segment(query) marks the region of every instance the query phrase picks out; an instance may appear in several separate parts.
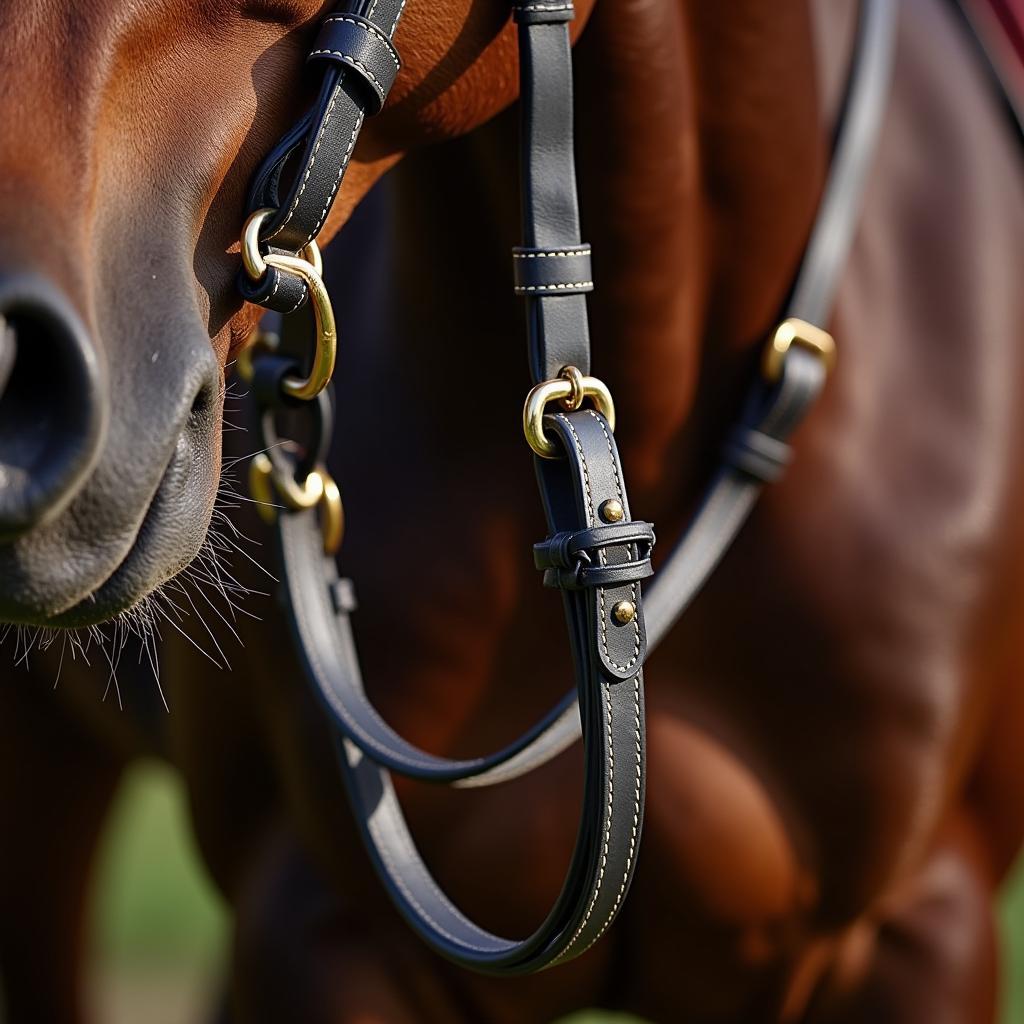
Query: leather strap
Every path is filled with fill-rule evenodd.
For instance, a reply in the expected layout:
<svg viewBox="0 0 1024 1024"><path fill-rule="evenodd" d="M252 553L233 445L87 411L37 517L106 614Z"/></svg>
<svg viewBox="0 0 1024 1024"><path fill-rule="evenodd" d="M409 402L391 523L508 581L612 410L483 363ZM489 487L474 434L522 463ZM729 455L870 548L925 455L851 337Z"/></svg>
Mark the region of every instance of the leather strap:
<svg viewBox="0 0 1024 1024"><path fill-rule="evenodd" d="M279 211L266 227L263 237L267 251L296 254L318 235L329 214L345 174L365 117L380 111L401 64L392 42L406 0L349 0L326 18L309 55L309 67L322 75L318 97L310 109L265 159L249 187L248 212L268 207ZM241 271L236 282L245 299L284 314L296 312L306 302L307 288L298 276L272 268L256 283ZM287 191L282 197L280 190L283 172L298 157Z"/></svg>
<svg viewBox="0 0 1024 1024"><path fill-rule="evenodd" d="M568 23L574 16L572 0L523 0L512 7L517 22L520 60L520 125L521 195L524 244L513 251L513 265L518 293L526 296L530 368L534 383L557 377L564 366L573 365L587 375L590 370L589 333L585 293L593 288L589 246L581 244L574 154L572 65Z"/></svg>
<svg viewBox="0 0 1024 1024"><path fill-rule="evenodd" d="M415 930L437 951L467 967L494 973L525 973L579 956L605 932L621 908L634 871L643 815L645 746L642 677L644 627L639 582L562 591L577 678L577 695L585 741L584 799L577 843L562 891L544 923L526 940L505 939L476 926L449 901L422 862L395 796L387 763L419 778L436 780L466 769L466 762L444 761L413 749L385 725L363 693L348 618L350 601L334 601L337 577L333 559L323 557L316 516L309 511L280 516L277 528L290 623L307 672L339 732L339 760L354 812L370 853L394 902ZM621 466L608 424L593 410L551 416L548 427L565 452L565 458L538 461L538 475L552 535L598 529L600 504L612 498L623 504L628 524L628 505ZM638 553L627 529L617 543L603 544L601 562L635 562ZM626 594L637 612L627 624L616 621L612 608ZM339 698L338 684L359 687ZM390 736L388 747L380 743L381 732Z"/></svg>
<svg viewBox="0 0 1024 1024"><path fill-rule="evenodd" d="M653 651L690 604L741 531L766 481L777 479L792 456L787 441L813 405L826 379L821 361L796 346L789 351L778 386L771 388L758 379L752 386L741 416L723 453L723 465L708 486L693 521L655 575L645 600L648 653ZM846 97L836 130L832 162L810 242L800 268L787 313L823 327L828 323L861 210L863 192L881 133L894 62L898 7L896 0L861 0L858 29ZM524 775L561 753L580 738L580 722L567 697L547 716L552 724L508 759L453 783L466 788L498 784Z"/></svg>
<svg viewBox="0 0 1024 1024"><path fill-rule="evenodd" d="M795 347L787 355L777 385L755 384L724 453L724 462L691 526L655 579L650 623L646 629L639 582L649 569L648 525L631 522L614 439L602 416L587 410L547 417L545 426L566 457L535 462L552 538L541 546L540 560L553 583L562 587L578 687L535 729L496 756L460 761L434 757L404 742L377 714L364 693L348 617L353 604L350 588L320 551L320 535L312 512L282 514L278 529L290 617L307 674L339 730L339 759L355 813L371 855L399 910L432 947L467 967L499 973L531 972L583 953L611 924L630 885L642 821L644 756L642 666L646 650L661 639L703 584L745 521L765 481L774 478L790 457L786 443L824 384L824 366L814 355ZM514 777L548 760L584 734L585 788L579 835L565 885L550 915L534 935L523 941L503 939L475 926L442 894L417 853L391 786L389 768L426 780L481 786ZM517 290L528 297L531 368L537 380L552 377L566 364L590 368L584 291L592 287L579 234L571 135L571 70L567 27L571 3L520 1L516 6L521 53L524 248L516 256L563 251L571 272L517 268ZM880 126L892 54L893 0L863 0L859 41L833 168L812 240L794 292L792 313L821 322L827 315L853 233L863 183ZM598 572L582 584L575 569L566 578L555 561L573 551L587 551ZM595 510L612 497L626 510L621 533L608 531ZM278 147L294 149L300 136L309 140L310 123L303 123ZM626 601L635 614L620 621L612 611ZM367 79L362 75L351 88L366 99Z"/></svg>

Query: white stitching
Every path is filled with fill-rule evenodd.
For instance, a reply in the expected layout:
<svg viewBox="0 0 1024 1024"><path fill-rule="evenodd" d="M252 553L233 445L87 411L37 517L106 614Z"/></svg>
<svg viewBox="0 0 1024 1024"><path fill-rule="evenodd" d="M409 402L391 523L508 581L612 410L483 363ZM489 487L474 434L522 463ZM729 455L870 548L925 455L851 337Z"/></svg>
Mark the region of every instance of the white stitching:
<svg viewBox="0 0 1024 1024"><path fill-rule="evenodd" d="M364 119L364 113L360 110L355 124L333 188L327 200L316 225L306 240L308 242L317 235L322 227L345 174L353 149Z"/></svg>
<svg viewBox="0 0 1024 1024"><path fill-rule="evenodd" d="M540 292L575 289L582 288L593 288L595 283L591 280L586 281L556 283L541 285L515 286L516 295L528 292Z"/></svg>
<svg viewBox="0 0 1024 1024"><path fill-rule="evenodd" d="M300 295L294 306L282 315L288 316L297 311L305 300L307 292L307 287L303 282Z"/></svg>
<svg viewBox="0 0 1024 1024"><path fill-rule="evenodd" d="M513 259L533 259L555 257L565 258L590 256L592 252L591 247L587 247L576 250L558 250L527 252L513 252Z"/></svg>
<svg viewBox="0 0 1024 1024"><path fill-rule="evenodd" d="M368 32L385 44L386 51L394 64L397 71L400 67L400 63L388 37L375 25L343 15L335 15L325 19L324 25L334 22L351 24ZM314 55L334 51L318 50L309 55Z"/></svg>
<svg viewBox="0 0 1024 1024"><path fill-rule="evenodd" d="M557 956L559 960L563 959L585 929L591 917L597 902L603 882L609 850L613 803L614 781L614 748L612 734L612 708L609 683L602 683L602 695L605 699L609 757L608 794L607 815L603 832L603 847L598 877L586 912L583 920L570 940ZM606 923L602 928L607 927Z"/></svg>
<svg viewBox="0 0 1024 1024"><path fill-rule="evenodd" d="M308 165L300 187L285 219L274 233L268 237L267 241L274 239L291 220L297 208L306 186L310 178L325 132L336 103L341 87L340 81L334 91L323 121Z"/></svg>
<svg viewBox="0 0 1024 1024"><path fill-rule="evenodd" d="M402 0L399 8L388 34L393 37L398 23L405 8L406 4L406 0ZM373 5L376 6L376 0L373 0Z"/></svg>
<svg viewBox="0 0 1024 1024"><path fill-rule="evenodd" d="M621 671L627 671L636 663L640 656L640 638L639 623L635 617L633 621L634 633L634 657L623 666L614 660L609 650L607 640L607 618L604 587L597 587L600 604L601 634L601 643L604 654L610 665ZM584 451L578 435L572 423L562 412L557 415L566 423L572 435L583 466L588 505L590 511L588 523L594 526L594 515L588 468ZM623 499L622 483L618 472L610 437L601 420L593 411L588 409L589 414L595 419L604 434L608 448L615 477L618 498ZM634 606L637 601L636 583L630 585L630 591ZM599 550L599 558L602 565L606 564L605 551Z"/></svg>
<svg viewBox="0 0 1024 1024"><path fill-rule="evenodd" d="M634 678L635 746L636 758L633 825L631 831L630 845L622 881L614 903L607 917L595 935L582 951L580 955L598 941L608 928L615 916L623 898L630 875L630 869L634 855L639 832L639 816L641 796L640 787L641 782L642 752L640 726L639 672Z"/></svg>
<svg viewBox="0 0 1024 1024"><path fill-rule="evenodd" d="M601 622L602 644L606 656L610 664L621 671L627 671L636 663L640 656L640 636L639 623L635 615L633 620L634 634L634 657L624 665L620 665L612 659L607 643L607 617L605 613L605 588L600 586L599 591L601 610ZM622 483L614 455L614 451L609 434L601 418L592 410L588 409L589 414L597 423L605 437L615 477L617 494L621 501L624 497ZM630 587L631 598L635 606L637 602L637 586L634 582Z"/></svg>
<svg viewBox="0 0 1024 1024"><path fill-rule="evenodd" d="M326 55L334 56L363 72L372 82L379 97L383 101L385 99L383 85L374 73L361 61L350 54L338 50L321 49L310 52L309 56Z"/></svg>

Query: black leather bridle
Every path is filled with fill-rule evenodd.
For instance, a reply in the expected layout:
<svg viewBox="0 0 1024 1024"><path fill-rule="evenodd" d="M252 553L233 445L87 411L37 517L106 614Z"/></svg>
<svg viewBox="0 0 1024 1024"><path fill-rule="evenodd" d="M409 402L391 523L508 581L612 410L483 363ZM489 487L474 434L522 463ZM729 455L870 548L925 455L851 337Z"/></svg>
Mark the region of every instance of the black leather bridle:
<svg viewBox="0 0 1024 1024"><path fill-rule="evenodd" d="M526 426L550 533L533 551L545 584L562 590L577 685L544 720L508 748L488 757L449 761L404 742L383 720L365 695L349 619L354 603L351 582L339 578L333 555L340 540L340 500L323 464L330 433L329 371L333 366L333 326L320 289L315 241L336 196L365 115L379 112L400 66L392 40L406 0L352 0L326 18L309 58L322 80L316 103L264 161L251 186L247 262L238 282L244 298L287 315L313 298L320 330L314 358L271 352L252 362L252 380L269 444L276 410L292 405L310 409L317 441L302 452L278 445L254 463L253 485L258 497L274 486L287 510L275 518L288 613L301 663L335 731L341 772L369 852L394 902L415 930L437 951L464 966L491 973L526 973L559 964L583 953L607 930L621 909L635 868L643 818L645 771L643 664L707 579L743 525L765 483L777 479L792 455L787 441L821 391L834 350L825 326L854 232L864 184L881 126L892 64L896 0L862 0L858 40L826 190L784 321L769 340L763 374L754 382L695 518L641 600L641 582L652 575L653 527L631 517L614 435L614 407L601 382L591 377L586 296L593 288L589 247L581 242L572 141L571 0L512 0L520 46L522 211L524 244L513 252L514 288L527 302L530 364L535 386L527 403ZM416 849L395 796L389 772L461 786L485 786L516 777L549 760L583 734L585 763L584 796L578 837L564 886L545 922L526 940L506 940L475 925L440 891ZM282 195L282 174L288 163L295 167Z"/></svg>

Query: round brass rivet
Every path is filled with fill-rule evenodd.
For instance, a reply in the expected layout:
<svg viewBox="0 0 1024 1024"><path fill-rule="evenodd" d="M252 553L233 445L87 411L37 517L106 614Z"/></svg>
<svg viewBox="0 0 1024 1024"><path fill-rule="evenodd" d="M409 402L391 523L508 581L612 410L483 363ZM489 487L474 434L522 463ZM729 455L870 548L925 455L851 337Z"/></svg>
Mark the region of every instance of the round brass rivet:
<svg viewBox="0 0 1024 1024"><path fill-rule="evenodd" d="M617 603L613 608L612 613L617 622L624 625L633 621L636 613L635 605L630 601L624 600Z"/></svg>
<svg viewBox="0 0 1024 1024"><path fill-rule="evenodd" d="M611 523L621 521L624 517L624 509L622 503L616 499L608 499L601 504L599 508L599 515L605 521Z"/></svg>

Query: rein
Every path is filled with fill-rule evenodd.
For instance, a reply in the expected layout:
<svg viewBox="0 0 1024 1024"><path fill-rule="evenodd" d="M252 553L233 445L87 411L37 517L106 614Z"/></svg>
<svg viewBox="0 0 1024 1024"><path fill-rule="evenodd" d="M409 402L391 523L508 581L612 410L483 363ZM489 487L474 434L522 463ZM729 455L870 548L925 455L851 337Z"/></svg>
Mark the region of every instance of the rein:
<svg viewBox="0 0 1024 1024"><path fill-rule="evenodd" d="M370 855L391 897L408 922L432 948L465 967L490 973L527 973L565 962L583 953L608 929L621 909L636 866L646 782L642 664L693 599L744 524L763 486L779 477L792 456L787 441L819 394L835 355L834 341L824 329L850 247L865 181L882 123L892 64L896 15L895 0L862 0L857 44L826 191L784 320L770 338L761 368L694 519L642 598L642 581L652 576L653 527L632 518L614 437L615 407L606 385L591 375L586 294L593 290L589 246L581 243L572 134L571 0L512 0L520 47L522 244L513 251L514 287L526 302L532 387L524 408L524 432L532 451L550 535L533 549L544 584L562 592L577 685L540 723L508 747L487 757L450 761L408 744L382 720L365 693L349 617L355 606L353 584L338 576L334 556L344 535L341 496L325 467L333 417L330 390L337 336L315 241L336 197L365 116L380 111L401 64L392 40L406 0L354 0L325 19L308 60L322 77L317 101L267 157L251 184L239 287L245 299L286 315L311 304L316 324L314 351L291 353L264 342L259 357L240 360L257 399L268 454L255 458L250 482L254 498L287 506L275 520L288 617L304 671L334 728L340 770ZM390 772L464 787L490 785L519 776L553 757L583 735L584 791L576 845L562 890L544 923L526 940L505 939L478 927L449 902L417 852L394 791ZM304 448L277 439L274 414L286 408L309 412L313 442ZM282 172L294 162L290 186L281 194Z"/></svg>

